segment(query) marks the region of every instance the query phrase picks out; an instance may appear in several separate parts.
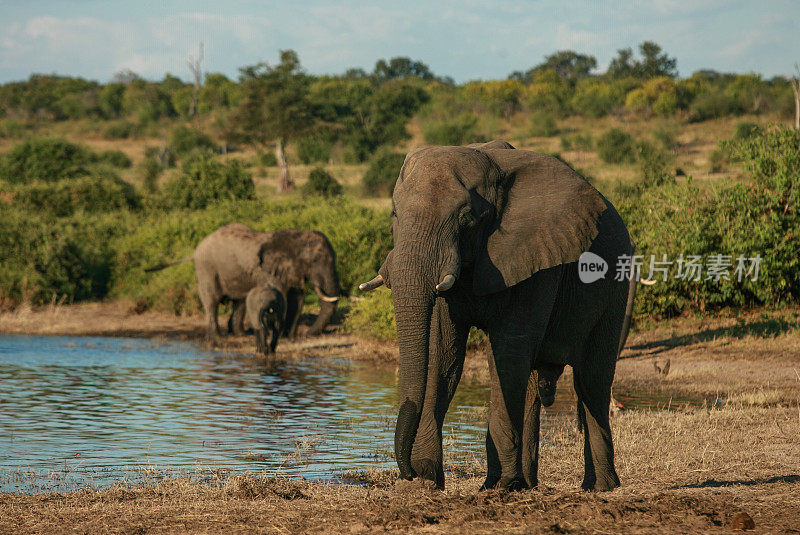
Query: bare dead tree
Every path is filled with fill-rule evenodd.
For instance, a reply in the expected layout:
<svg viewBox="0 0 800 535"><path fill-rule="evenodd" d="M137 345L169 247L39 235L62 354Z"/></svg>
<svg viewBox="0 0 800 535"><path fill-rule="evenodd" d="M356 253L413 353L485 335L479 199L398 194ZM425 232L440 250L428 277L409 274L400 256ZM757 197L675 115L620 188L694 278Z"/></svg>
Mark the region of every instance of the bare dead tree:
<svg viewBox="0 0 800 535"><path fill-rule="evenodd" d="M204 58L204 46L202 41L199 46L199 52L197 58L196 58L190 54L187 62L193 76L194 82L194 89L189 111L189 116L191 117L195 116L197 109L199 93L202 85L202 62Z"/></svg>
<svg viewBox="0 0 800 535"><path fill-rule="evenodd" d="M795 105L795 125L794 123L795 130L800 130L800 67L796 62L795 67L798 74L797 76L793 76L790 80L790 84L794 93Z"/></svg>

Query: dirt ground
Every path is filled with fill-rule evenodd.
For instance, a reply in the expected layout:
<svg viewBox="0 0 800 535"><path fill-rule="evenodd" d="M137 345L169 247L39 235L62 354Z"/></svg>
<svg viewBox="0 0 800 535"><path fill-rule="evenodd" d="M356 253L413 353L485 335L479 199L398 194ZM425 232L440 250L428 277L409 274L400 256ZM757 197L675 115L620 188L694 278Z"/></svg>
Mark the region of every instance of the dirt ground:
<svg viewBox="0 0 800 535"><path fill-rule="evenodd" d="M434 491L414 483L396 483L392 470L349 474L350 484L337 485L261 477L257 474L213 481L178 478L142 486L32 495L0 494L0 533L100 532L129 533L204 532L333 533L390 532L471 533L665 533L728 532L754 524L756 533L799 533L800 529L800 318L796 309L774 313L757 312L713 319L682 318L633 332L617 366L615 395L623 404L635 402L635 392L663 393L663 410L623 410L612 419L621 488L609 493L586 493L579 490L583 470L582 440L571 417L558 417L544 430L539 489L509 494L477 492L486 468L483 461L450 464L446 491ZM113 303L17 310L0 314L0 333L97 335L200 339L203 331L202 319L170 316L153 312L138 314L129 304ZM346 354L382 366L395 364L397 352L391 345L367 343L334 332L317 338L279 344L278 358L304 358ZM485 359L477 350L469 356L464 381L485 380ZM251 338L225 340L223 350L250 351ZM559 388L569 388L567 373Z"/></svg>

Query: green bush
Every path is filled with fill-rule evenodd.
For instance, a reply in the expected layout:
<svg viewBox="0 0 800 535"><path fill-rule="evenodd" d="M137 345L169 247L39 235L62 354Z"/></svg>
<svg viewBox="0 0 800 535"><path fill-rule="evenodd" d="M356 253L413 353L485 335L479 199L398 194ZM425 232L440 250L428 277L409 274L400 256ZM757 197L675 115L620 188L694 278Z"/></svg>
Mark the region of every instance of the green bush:
<svg viewBox="0 0 800 535"><path fill-rule="evenodd" d="M725 151L719 148L712 150L709 156L708 169L709 173L718 173L724 171L729 163L729 158Z"/></svg>
<svg viewBox="0 0 800 535"><path fill-rule="evenodd" d="M658 125L651 132L652 137L661 144L664 149L668 151L675 151L679 146L677 139L677 131L675 128L665 125Z"/></svg>
<svg viewBox="0 0 800 535"><path fill-rule="evenodd" d="M597 141L597 151L600 158L605 162L614 164L635 162L636 156L636 147L633 139L631 135L617 128L613 128L600 136Z"/></svg>
<svg viewBox="0 0 800 535"><path fill-rule="evenodd" d="M641 186L647 188L654 186L658 186L674 180L674 156L662 149L654 146L647 142L641 142L638 147L638 158L642 173L642 179Z"/></svg>
<svg viewBox="0 0 800 535"><path fill-rule="evenodd" d="M142 134L142 127L132 122L124 121L119 121L117 122L113 122L107 125L104 130L103 135L106 139L125 139L137 137Z"/></svg>
<svg viewBox="0 0 800 535"><path fill-rule="evenodd" d="M362 337L384 341L396 341L396 325L391 293L388 289L382 287L364 295L362 299L353 305L345 321L345 329L350 332Z"/></svg>
<svg viewBox="0 0 800 535"><path fill-rule="evenodd" d="M210 137L204 133L194 128L183 125L179 125L171 131L168 141L168 146L171 151L180 158L183 158L194 152L211 152L217 149L216 145Z"/></svg>
<svg viewBox="0 0 800 535"><path fill-rule="evenodd" d="M26 128L23 123L13 119L6 119L0 123L0 138L13 139L18 139L24 137Z"/></svg>
<svg viewBox="0 0 800 535"><path fill-rule="evenodd" d="M157 188L157 181L163 170L163 168L156 158L146 157L137 164L136 171L139 177L141 178L143 187L147 192L152 193L156 192Z"/></svg>
<svg viewBox="0 0 800 535"><path fill-rule="evenodd" d="M637 310L657 316L670 316L689 311L703 311L729 306L779 305L798 302L800 295L800 260L797 255L800 245L800 213L797 209L800 193L795 186L800 172L800 133L786 128L777 128L759 135L726 143L724 148L743 161L751 176L753 182L724 185L711 192L701 190L690 182L684 184L668 181L646 189L647 193L622 197L616 203L638 247L637 254L642 254L648 263L651 253L659 260L664 253L673 261L681 254L701 255L706 261L713 255L728 255L730 264L729 278L708 279L705 270L700 281L685 281L672 277L651 287L640 287L637 299ZM749 259L758 255L762 258L758 280L753 281L746 275L741 282L735 272L739 255Z"/></svg>
<svg viewBox="0 0 800 535"><path fill-rule="evenodd" d="M255 187L251 176L242 169L238 162L233 161L227 165L216 161L209 154L196 154L188 159L183 165L181 174L167 183L164 188L162 199L163 205L173 208L203 209L222 200L243 199L253 199Z"/></svg>
<svg viewBox="0 0 800 535"><path fill-rule="evenodd" d="M476 135L476 127L478 119L475 115L466 113L450 119L426 122L422 127L422 131L426 142L433 145L462 145L475 141Z"/></svg>
<svg viewBox="0 0 800 535"><path fill-rule="evenodd" d="M387 148L378 151L371 159L367 170L362 178L362 187L365 194L375 196L390 196L392 193L401 168L405 159L404 155L400 153L394 152Z"/></svg>
<svg viewBox="0 0 800 535"><path fill-rule="evenodd" d="M266 152L259 149L256 154L257 160L260 165L267 167L274 167L278 165L277 158L273 152Z"/></svg>
<svg viewBox="0 0 800 535"><path fill-rule="evenodd" d="M320 162L328 162L330 158L333 145L333 141L330 136L316 135L309 135L298 140L296 148L298 157L303 164L310 164ZM276 163L272 165L277 165L277 161Z"/></svg>
<svg viewBox="0 0 800 535"><path fill-rule="evenodd" d="M320 195L326 198L338 196L342 194L342 186L335 179L332 175L319 166L310 172L308 182L303 187L303 193L306 195Z"/></svg>
<svg viewBox="0 0 800 535"><path fill-rule="evenodd" d="M117 221L82 217L76 218L55 219L48 214L16 209L2 209L0 213L0 250L4 251L0 258L0 296L13 302L18 302L27 299L37 305L65 297L72 301L103 298L107 295L113 261L113 254L108 241L122 225Z"/></svg>
<svg viewBox="0 0 800 535"><path fill-rule="evenodd" d="M115 150L107 150L96 154L92 156L92 161L98 163L104 163L119 168L131 168L132 163L129 157L121 151Z"/></svg>
<svg viewBox="0 0 800 535"><path fill-rule="evenodd" d="M721 117L732 114L739 113L740 109L734 98L728 95L724 91L711 89L697 95L690 105L689 110L688 117L690 121L697 122Z"/></svg>
<svg viewBox="0 0 800 535"><path fill-rule="evenodd" d="M35 181L50 182L77 177L88 173L89 166L92 162L92 154L83 147L59 138L34 138L15 145L9 152L4 155L0 164L0 179L12 184L23 184Z"/></svg>
<svg viewBox="0 0 800 535"><path fill-rule="evenodd" d="M743 121L736 124L735 130L733 136L733 140L746 140L752 137L759 135L761 132L761 127L755 123L750 122L746 121Z"/></svg>
<svg viewBox="0 0 800 535"><path fill-rule="evenodd" d="M24 209L45 213L58 217L67 216L79 211L88 212L109 212L122 209L136 209L140 203L139 197L131 185L123 181L111 171L98 169L86 176L62 180L55 183L40 182L18 185L9 189L9 193L13 196L13 204Z"/></svg>
<svg viewBox="0 0 800 535"><path fill-rule="evenodd" d="M545 112L536 112L531 114L529 121L529 127L528 132L531 136L538 137L551 137L558 134L558 127L555 118L551 113Z"/></svg>

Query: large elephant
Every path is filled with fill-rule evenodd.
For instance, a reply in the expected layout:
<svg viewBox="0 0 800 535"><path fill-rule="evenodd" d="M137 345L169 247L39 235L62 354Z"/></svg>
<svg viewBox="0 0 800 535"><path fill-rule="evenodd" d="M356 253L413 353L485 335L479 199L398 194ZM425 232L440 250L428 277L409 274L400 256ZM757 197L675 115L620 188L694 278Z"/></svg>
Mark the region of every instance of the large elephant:
<svg viewBox="0 0 800 535"><path fill-rule="evenodd" d="M616 360L629 323L636 282L613 276L618 260L633 253L633 244L617 211L595 188L563 162L550 156L512 148L507 142L497 141L465 147L437 147L418 149L408 153L393 191L392 230L395 244L375 279L360 286L367 291L385 283L392 291L400 353L400 406L395 433L395 455L402 479L422 477L443 488L442 423L462 373L469 327L476 326L488 333L490 344L489 366L491 378L489 425L486 440L488 472L483 488L517 489L537 486L540 406L552 403L556 381L566 363L573 367L579 415L585 435L583 489L609 490L618 486L609 421L609 403ZM608 262L610 274L592 283L580 282L577 260L587 250Z"/></svg>
<svg viewBox="0 0 800 535"><path fill-rule="evenodd" d="M320 313L306 334L311 335L320 334L335 312L337 301L342 293L336 268L336 255L329 241L321 232L284 229L271 232L258 232L240 223L232 223L216 230L200 242L193 255L183 260L150 268L145 271L154 271L194 259L200 298L205 310L208 337L214 339L221 335L217 319L218 307L224 298L233 300L234 308L228 328L239 335L243 330L242 326L246 309L245 298L253 287L274 284L283 292L286 299L286 317L284 334L291 338L296 337L297 325L302 309L306 282L312 283L320 299Z"/></svg>

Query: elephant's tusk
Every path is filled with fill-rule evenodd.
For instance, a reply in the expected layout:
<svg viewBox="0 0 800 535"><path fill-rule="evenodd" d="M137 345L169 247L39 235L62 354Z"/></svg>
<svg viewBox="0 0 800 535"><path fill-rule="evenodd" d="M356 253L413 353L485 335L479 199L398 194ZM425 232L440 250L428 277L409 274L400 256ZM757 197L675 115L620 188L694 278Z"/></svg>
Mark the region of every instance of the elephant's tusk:
<svg viewBox="0 0 800 535"><path fill-rule="evenodd" d="M317 293L321 301L332 303L339 301L339 297L330 297L323 294L319 287L315 286L316 293Z"/></svg>
<svg viewBox="0 0 800 535"><path fill-rule="evenodd" d="M639 282L642 284L649 286L656 284L657 280L651 280L639 279Z"/></svg>
<svg viewBox="0 0 800 535"><path fill-rule="evenodd" d="M454 284L456 280L455 276L451 274L446 274L443 278L440 283L436 285L436 291L445 291L450 289Z"/></svg>
<svg viewBox="0 0 800 535"><path fill-rule="evenodd" d="M384 284L384 277L379 273L376 277L369 281L359 285L359 290L364 291L370 291L375 289L379 287Z"/></svg>

